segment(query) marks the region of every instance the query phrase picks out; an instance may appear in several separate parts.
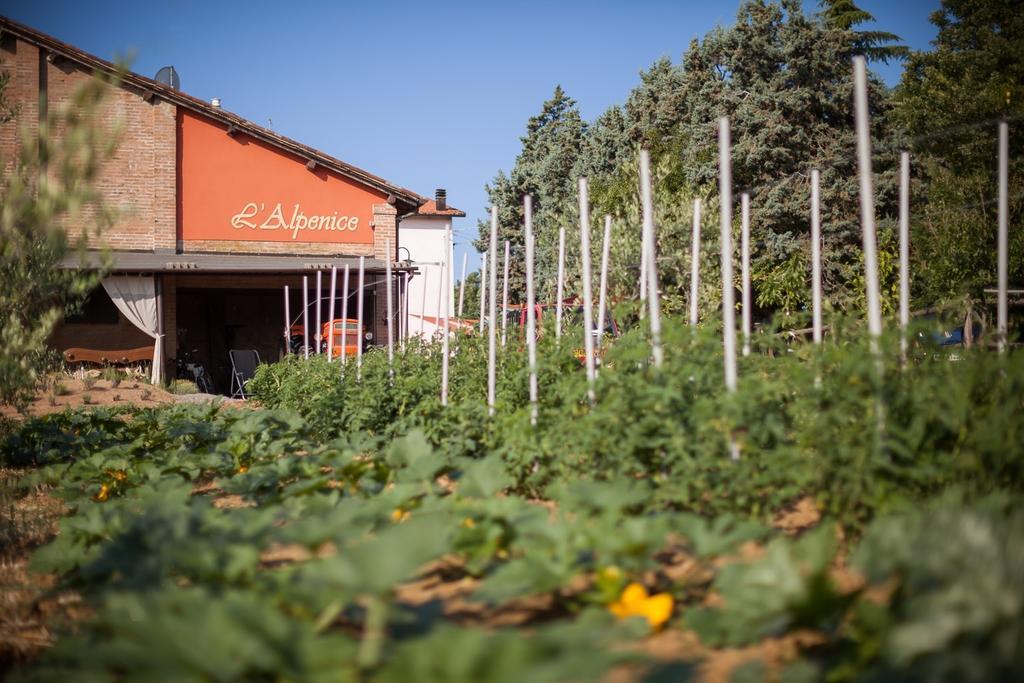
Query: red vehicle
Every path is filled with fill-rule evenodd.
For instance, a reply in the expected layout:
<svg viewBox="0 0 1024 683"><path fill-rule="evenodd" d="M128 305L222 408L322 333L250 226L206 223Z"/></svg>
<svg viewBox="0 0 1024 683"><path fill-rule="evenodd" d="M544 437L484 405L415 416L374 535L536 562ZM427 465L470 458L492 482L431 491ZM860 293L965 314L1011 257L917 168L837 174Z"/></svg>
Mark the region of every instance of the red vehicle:
<svg viewBox="0 0 1024 683"><path fill-rule="evenodd" d="M562 305L562 317L563 329L578 325L582 325L584 317L583 305L576 299L566 299ZM507 321L508 327L520 329L512 332L524 339L527 322L528 307L524 305L509 306ZM557 315L557 304L535 304L535 313L538 337L543 333L543 321L548 317L554 319ZM610 313L606 308L603 336L613 338L619 336L619 328ZM574 355L581 363L585 362L585 349L581 342L580 346L574 348ZM598 321L596 313L593 320L592 334L597 338L597 328ZM595 352L599 362L601 349L595 347Z"/></svg>
<svg viewBox="0 0 1024 683"><path fill-rule="evenodd" d="M372 338L372 333L368 332L365 326L360 330L358 320L337 318L332 321L323 322L321 330L320 351L326 352L332 323L334 325L333 342L331 353L333 358L341 357L343 345L346 356L351 357L356 356L358 344L362 343L364 351ZM295 354L303 354L303 326L299 324L293 324L290 329L290 351ZM315 330L309 329L309 348L310 354L315 353L316 345Z"/></svg>
<svg viewBox="0 0 1024 683"><path fill-rule="evenodd" d="M563 329L575 325L582 325L584 317L583 305L577 300L569 299L562 303ZM524 305L508 306L508 325L513 326L519 326L523 332L519 334L524 335L527 322L528 307ZM538 335L542 333L543 320L549 315L553 320L557 316L556 304L536 304L534 308L537 325ZM605 324L603 335L616 338L619 334L619 328L607 308L605 314ZM593 321L595 337L598 321L596 312Z"/></svg>

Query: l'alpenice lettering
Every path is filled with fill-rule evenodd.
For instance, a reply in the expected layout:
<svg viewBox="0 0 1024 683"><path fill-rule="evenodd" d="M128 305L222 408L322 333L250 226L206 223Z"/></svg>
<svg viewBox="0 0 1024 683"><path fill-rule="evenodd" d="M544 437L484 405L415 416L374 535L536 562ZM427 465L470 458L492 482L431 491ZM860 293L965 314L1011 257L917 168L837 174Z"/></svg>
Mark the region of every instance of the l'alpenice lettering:
<svg viewBox="0 0 1024 683"><path fill-rule="evenodd" d="M303 230L332 231L346 231L353 232L358 229L359 217L339 215L335 212L329 215L313 215L307 216L300 210L300 204L295 203L290 220L286 220L281 203L277 203L262 222L259 217L264 213L266 205L262 203L250 202L231 218L231 226L237 229L283 230L290 231L293 240L297 239L298 232Z"/></svg>

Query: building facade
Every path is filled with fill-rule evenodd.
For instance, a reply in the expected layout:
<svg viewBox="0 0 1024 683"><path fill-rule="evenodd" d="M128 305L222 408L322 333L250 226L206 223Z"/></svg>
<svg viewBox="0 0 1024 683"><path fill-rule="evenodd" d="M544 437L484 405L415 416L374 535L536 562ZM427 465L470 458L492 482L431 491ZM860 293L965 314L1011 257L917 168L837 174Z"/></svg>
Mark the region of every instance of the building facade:
<svg viewBox="0 0 1024 683"><path fill-rule="evenodd" d="M466 216L463 212L447 205L446 190L440 189L435 192L435 198L422 205L416 214L403 220L399 240L399 257L407 259L418 270L418 276L409 280L405 316L408 335L432 339L443 327L443 299L447 293L449 317L454 318L457 313L454 286L456 265L454 261L453 232L452 222L454 218Z"/></svg>
<svg viewBox="0 0 1024 683"><path fill-rule="evenodd" d="M324 322L332 316L326 301L331 268L338 268L338 297L332 317L341 316L344 268L349 267L349 317L354 319L358 295L364 297L364 326L377 344L386 340L389 315L398 331L405 284L417 281L416 268L399 261L400 228L433 200L251 122L221 108L146 77L129 72L107 88L100 119L120 131L119 146L96 184L106 203L122 215L115 225L100 235L87 235L90 249L111 248L114 268L110 282L92 295L82 314L61 323L52 340L53 347L119 350L153 345L155 366L167 371L179 354L187 353L207 367L219 390L228 387L229 349L256 349L264 360L276 359L285 345L284 286L289 286L291 322L301 322L304 280L309 284L308 309L311 334L318 304L315 292L318 271L322 282L319 316ZM48 109L68 104L77 88L96 73L116 75L115 65L0 16L0 69L10 75L6 96L17 108L17 118L0 126L0 155L9 163L16 156L23 135L36 135ZM386 306L385 264L391 261L394 283L391 311ZM148 323L144 312L136 316L126 303L157 310ZM366 286L357 294L357 267L363 260ZM75 256L64 267L89 267Z"/></svg>

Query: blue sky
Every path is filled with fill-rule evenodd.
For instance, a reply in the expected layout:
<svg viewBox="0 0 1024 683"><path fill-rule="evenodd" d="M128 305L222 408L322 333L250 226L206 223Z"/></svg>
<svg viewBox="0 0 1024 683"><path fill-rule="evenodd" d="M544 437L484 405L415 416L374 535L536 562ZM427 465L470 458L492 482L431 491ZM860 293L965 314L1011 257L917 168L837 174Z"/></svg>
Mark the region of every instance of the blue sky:
<svg viewBox="0 0 1024 683"><path fill-rule="evenodd" d="M498 170L512 167L527 122L559 83L577 102L588 120L623 100L638 81L638 72L663 55L678 61L692 39L733 21L739 2L639 0L632 2L575 1L471 2L227 2L184 0L61 2L5 0L0 12L101 57L131 56L133 70L152 77L161 66L175 65L185 92L203 99L221 97L224 108L430 197L435 187L447 187L450 204L467 211L467 218L456 221L457 262L486 210L485 184ZM897 33L913 48L925 49L936 33L928 18L940 0L861 0L857 3L877 18L876 28ZM889 84L898 82L901 66L874 65ZM817 2L804 0L806 10L815 11Z"/></svg>

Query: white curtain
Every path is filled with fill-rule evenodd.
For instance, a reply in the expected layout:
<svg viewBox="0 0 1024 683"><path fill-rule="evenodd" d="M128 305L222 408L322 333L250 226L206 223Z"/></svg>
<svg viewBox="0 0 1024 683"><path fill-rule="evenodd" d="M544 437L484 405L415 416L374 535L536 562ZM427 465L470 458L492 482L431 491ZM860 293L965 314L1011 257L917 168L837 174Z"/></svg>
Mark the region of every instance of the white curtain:
<svg viewBox="0 0 1024 683"><path fill-rule="evenodd" d="M163 336L158 332L159 326L155 279L153 276L137 276L115 275L104 278L102 285L121 313L138 328L153 338L155 342L151 381L158 385L162 380L163 352Z"/></svg>

